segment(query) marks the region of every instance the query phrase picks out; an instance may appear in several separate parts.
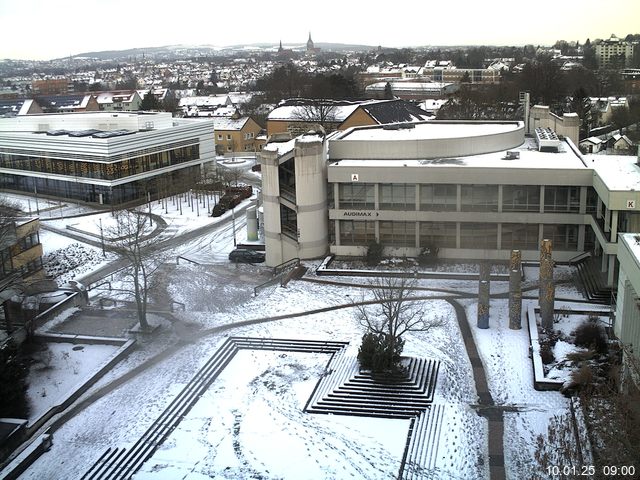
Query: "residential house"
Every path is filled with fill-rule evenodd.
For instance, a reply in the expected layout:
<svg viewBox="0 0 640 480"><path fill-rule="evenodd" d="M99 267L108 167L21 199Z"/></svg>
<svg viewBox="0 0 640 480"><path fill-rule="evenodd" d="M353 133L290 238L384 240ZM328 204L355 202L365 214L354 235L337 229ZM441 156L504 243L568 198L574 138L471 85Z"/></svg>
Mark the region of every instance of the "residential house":
<svg viewBox="0 0 640 480"><path fill-rule="evenodd" d="M72 94L68 95L42 96L35 97L37 102L45 113L73 113L99 111L99 105L95 97L91 94Z"/></svg>
<svg viewBox="0 0 640 480"><path fill-rule="evenodd" d="M317 128L320 124L327 133L336 130L344 130L353 126L376 125L387 123L410 122L423 121L432 118L430 114L404 100L370 100L358 102L344 101L292 99L282 103L267 116L267 136L286 133L295 136Z"/></svg>
<svg viewBox="0 0 640 480"><path fill-rule="evenodd" d="M579 145L581 151L585 153L599 153L602 149L606 148L606 143L601 139L597 137L589 137L579 142L581 143Z"/></svg>
<svg viewBox="0 0 640 480"><path fill-rule="evenodd" d="M140 105L142 102L142 98L137 90L121 90L117 91L100 92L96 96L96 101L98 102L100 111L136 111L140 109Z"/></svg>
<svg viewBox="0 0 640 480"><path fill-rule="evenodd" d="M223 117L210 117L213 119L216 150L217 155L228 155L243 152L258 152L264 143L256 140L262 129L258 123L250 117L233 118Z"/></svg>
<svg viewBox="0 0 640 480"><path fill-rule="evenodd" d="M613 135L611 142L611 147L614 152L618 154L635 154L636 150L632 141L625 135L618 133Z"/></svg>
<svg viewBox="0 0 640 480"><path fill-rule="evenodd" d="M11 116L25 115L43 113L42 109L36 101L32 99L13 99L11 100L4 100L0 101L0 116L6 117Z"/></svg>

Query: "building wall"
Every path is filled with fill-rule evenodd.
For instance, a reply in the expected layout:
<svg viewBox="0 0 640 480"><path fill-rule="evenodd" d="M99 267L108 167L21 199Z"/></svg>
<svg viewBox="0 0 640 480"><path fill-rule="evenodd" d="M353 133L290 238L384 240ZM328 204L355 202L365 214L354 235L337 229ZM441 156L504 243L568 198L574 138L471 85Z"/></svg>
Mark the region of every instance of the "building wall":
<svg viewBox="0 0 640 480"><path fill-rule="evenodd" d="M22 271L22 278L29 278L33 276L37 276L41 274L43 249L39 239L39 233L40 223L38 218L34 218L26 221L16 221L15 238L12 244L4 249L0 253L0 278L5 275L13 271Z"/></svg>
<svg viewBox="0 0 640 480"><path fill-rule="evenodd" d="M640 301L638 293L640 289L640 266L637 253L633 252L629 242L635 242L634 235L626 235L619 241L618 258L620 269L618 283L616 309L614 328L615 334L625 346L631 347L627 350L634 353L636 357L635 361L640 363ZM636 385L640 386L640 378L635 378Z"/></svg>
<svg viewBox="0 0 640 480"><path fill-rule="evenodd" d="M88 128L92 125L113 117L115 127L129 126L138 133L119 137L97 139L89 137L78 138L28 133L15 134L7 133L0 119L0 145L2 161L0 168L0 187L39 193L100 203L120 203L141 198L147 189L146 184L153 183L153 196L160 194L162 189L158 184L169 178L176 188L188 188L185 176L178 171L185 170L191 177L191 183L198 177L198 170L215 161L215 148L213 136L213 122L209 120L183 120L170 123L168 128L146 131L137 131L137 125L164 119L165 115L123 114L111 115L97 114L94 119L92 115L44 115L37 119L30 118L31 124L40 126L40 122L71 125L79 130ZM68 122L59 122L71 116ZM87 123L80 122L80 118L86 119Z"/></svg>
<svg viewBox="0 0 640 480"><path fill-rule="evenodd" d="M377 125L377 122L371 118L372 117L359 106L343 123L341 123L338 129L341 130L346 130L352 127L362 126Z"/></svg>
<svg viewBox="0 0 640 480"><path fill-rule="evenodd" d="M260 150L260 143L256 139L261 130L261 126L250 117L245 123L241 130L215 130L215 142L221 154L225 154L235 152L255 152Z"/></svg>
<svg viewBox="0 0 640 480"><path fill-rule="evenodd" d="M575 146L579 144L579 134L580 120L576 113L565 114L561 117L551 113L548 106L543 106L537 105L531 108L528 129L527 133L531 134L539 127L552 129L559 135L569 138Z"/></svg>

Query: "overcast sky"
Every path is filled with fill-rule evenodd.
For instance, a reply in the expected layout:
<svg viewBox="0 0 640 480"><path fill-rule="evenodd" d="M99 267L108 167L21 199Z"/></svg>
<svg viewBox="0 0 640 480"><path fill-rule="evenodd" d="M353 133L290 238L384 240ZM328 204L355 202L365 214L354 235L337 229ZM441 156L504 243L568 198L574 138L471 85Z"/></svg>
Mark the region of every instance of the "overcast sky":
<svg viewBox="0 0 640 480"><path fill-rule="evenodd" d="M352 43L393 47L433 45L550 45L560 39L583 42L588 38L607 38L613 33L619 36L640 32L640 0L557 0L552 2L511 0L405 0L398 3L390 0L366 1L331 0L309 1L291 0L226 2L211 0L182 0L142 2L127 0L0 0L0 58L52 59L84 52L182 44L223 46L244 43L266 43L303 44L311 31L314 42Z"/></svg>

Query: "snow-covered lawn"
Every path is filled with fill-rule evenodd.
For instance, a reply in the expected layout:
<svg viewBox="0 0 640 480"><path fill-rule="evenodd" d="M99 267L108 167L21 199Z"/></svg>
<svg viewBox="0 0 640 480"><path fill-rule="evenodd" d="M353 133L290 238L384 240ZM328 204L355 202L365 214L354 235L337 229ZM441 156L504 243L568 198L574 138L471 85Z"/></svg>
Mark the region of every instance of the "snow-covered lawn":
<svg viewBox="0 0 640 480"><path fill-rule="evenodd" d="M33 420L38 418L51 407L59 403L77 386L87 381L88 377L102 364L120 348L114 345L95 345L64 343L48 343L42 345L40 350L34 353L29 375L27 395L30 401L31 407L29 420Z"/></svg>
<svg viewBox="0 0 640 480"><path fill-rule="evenodd" d="M182 216L174 203L153 202L152 209L169 223L165 238L211 222L212 231L176 247L166 256L169 263L179 255L208 260L208 266L182 262L163 271L163 286L154 295L185 304L185 310L172 313L175 320L156 337L140 341L140 348L117 365L85 395L105 387L104 396L86 406L55 432L52 449L37 460L21 478L78 478L110 447L128 447L137 440L210 357L215 354L227 335L348 341L354 356L364 331L356 318L351 302L372 298L359 277L322 278L355 285L342 286L293 281L286 287L272 286L253 296L253 288L270 277L270 270L263 266L230 265L226 257L233 246L231 225L214 225L230 216L213 219L183 206ZM397 475L408 434L408 421L309 414L302 411L327 361L327 355L284 352L240 351L185 418L135 477L139 479L251 478L316 479L393 478ZM532 461L536 435L545 433L550 417L566 412L568 401L557 392L535 392L527 329L509 330L506 298L491 300L490 330L476 329L476 300L462 299L496 405L504 406L504 447L507 478L528 478L539 473ZM453 308L444 300L434 299L421 302L429 315L444 319L444 326L426 333L407 334L404 355L433 359L442 362L433 402L443 407L442 428L438 442L433 479L489 478L487 420L476 413L477 396L471 368ZM435 289L420 295L443 295L442 289L477 295L478 281L440 280L419 280L419 287ZM157 354L165 356L120 386L109 388L110 383ZM243 321L287 314L297 316L219 331L215 329ZM95 233L96 216L58 221L60 229L71 223ZM526 267L523 288L537 281L537 268ZM570 283L562 286L562 297L579 299L580 295ZM508 282L492 282L491 293L507 292ZM48 232L42 236L61 249L64 242ZM559 279L571 279L572 270L564 267L557 270ZM319 263L309 265L308 278L318 278L312 273ZM236 218L238 231L243 232L243 218ZM329 307L333 310L309 314L305 312Z"/></svg>

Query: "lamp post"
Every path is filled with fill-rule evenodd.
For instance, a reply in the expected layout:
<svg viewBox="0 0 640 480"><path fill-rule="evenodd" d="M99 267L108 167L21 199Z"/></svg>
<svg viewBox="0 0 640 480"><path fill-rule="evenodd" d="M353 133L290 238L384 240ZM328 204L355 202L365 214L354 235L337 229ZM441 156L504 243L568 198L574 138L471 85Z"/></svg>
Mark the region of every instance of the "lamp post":
<svg viewBox="0 0 640 480"><path fill-rule="evenodd" d="M235 209L236 208L232 207L232 221L233 237L234 247L238 246L237 245L236 240L235 217Z"/></svg>

